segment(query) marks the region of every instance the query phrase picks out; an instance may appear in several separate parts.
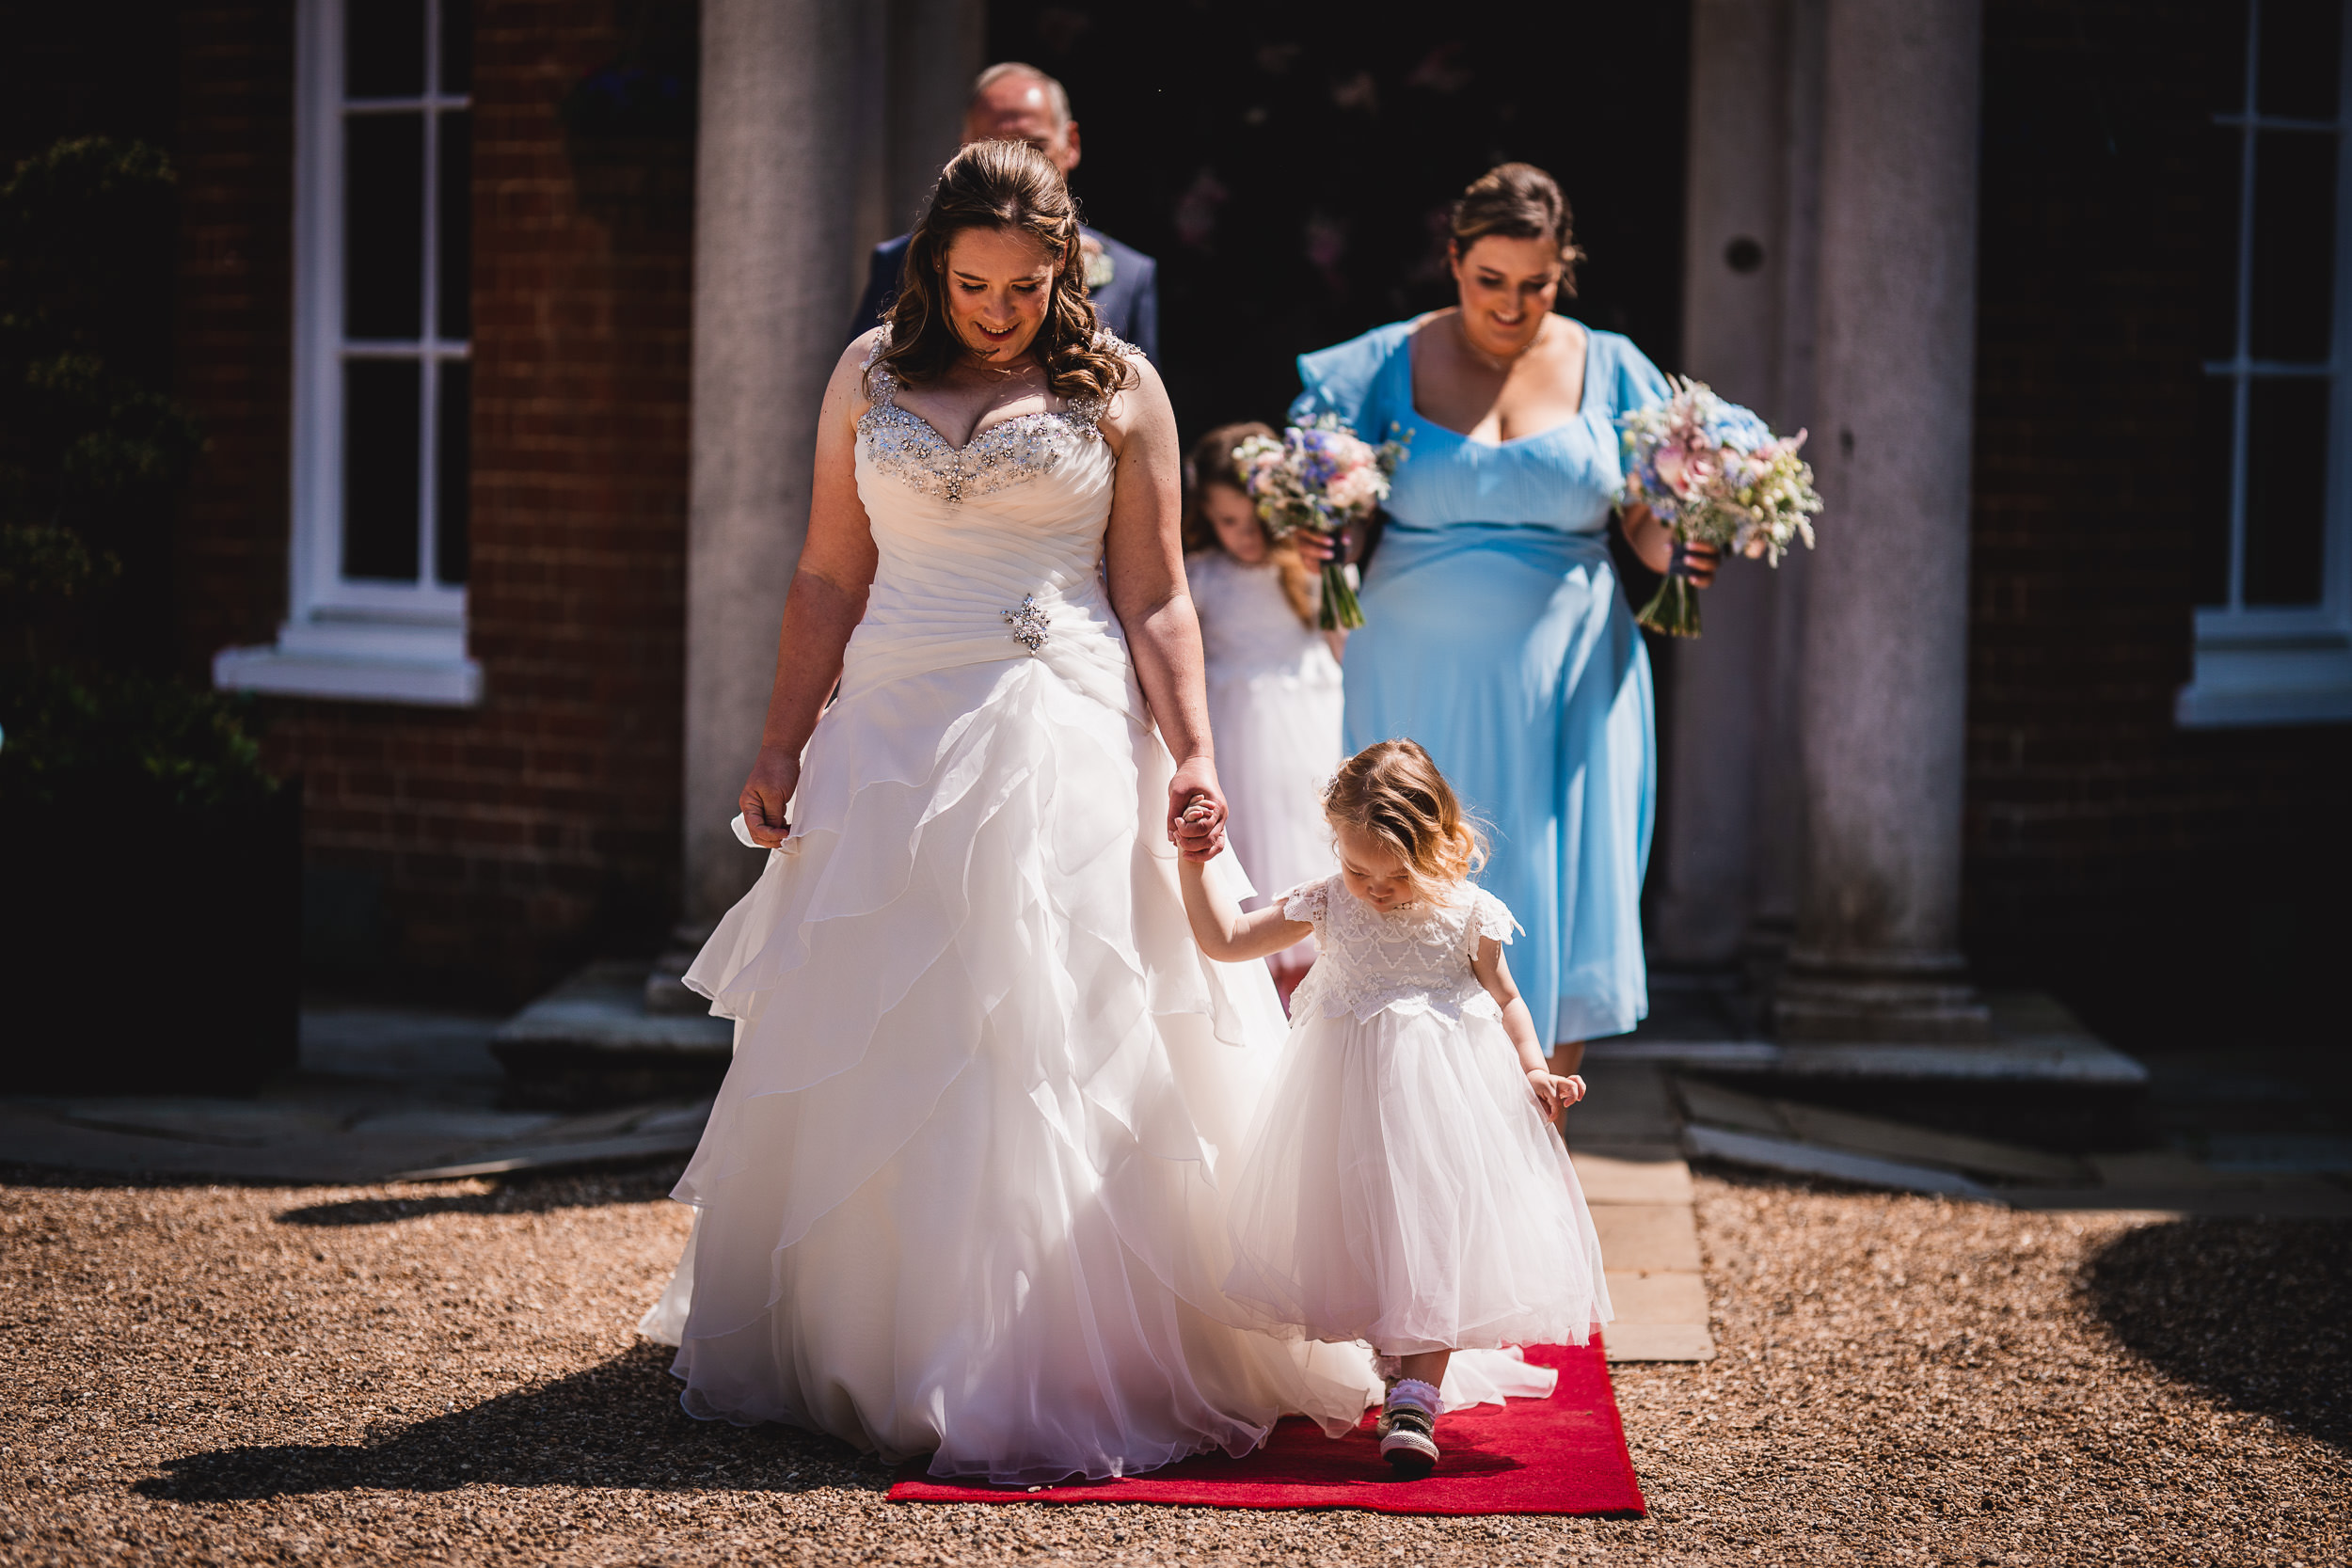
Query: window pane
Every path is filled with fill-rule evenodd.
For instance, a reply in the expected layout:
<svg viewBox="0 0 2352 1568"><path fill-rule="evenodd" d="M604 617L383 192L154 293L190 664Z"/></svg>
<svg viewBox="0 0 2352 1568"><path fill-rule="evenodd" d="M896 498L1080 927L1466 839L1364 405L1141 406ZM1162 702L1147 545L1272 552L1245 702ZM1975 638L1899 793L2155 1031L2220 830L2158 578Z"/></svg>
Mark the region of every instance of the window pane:
<svg viewBox="0 0 2352 1568"><path fill-rule="evenodd" d="M362 360L345 362L343 512L343 577L357 578L387 578L415 581L419 571L420 368L416 360Z"/></svg>
<svg viewBox="0 0 2352 1568"><path fill-rule="evenodd" d="M2249 0L2207 0L2201 8L2201 53L2207 73L2206 100L2217 113L2238 114L2246 110L2245 49L2249 34Z"/></svg>
<svg viewBox="0 0 2352 1568"><path fill-rule="evenodd" d="M2342 0L2263 0L2258 69L2258 108L2263 115L2328 119L2335 118L2341 68L2340 22Z"/></svg>
<svg viewBox="0 0 2352 1568"><path fill-rule="evenodd" d="M345 96L352 99L419 96L424 89L425 19L423 0L345 0Z"/></svg>
<svg viewBox="0 0 2352 1568"><path fill-rule="evenodd" d="M2318 363L2330 357L2334 256L2336 136L2327 134L2275 132L2258 135L2252 300L2252 350L2254 357Z"/></svg>
<svg viewBox="0 0 2352 1568"><path fill-rule="evenodd" d="M471 71L473 49L471 0L441 0L440 90L446 94L458 95L470 94L472 83Z"/></svg>
<svg viewBox="0 0 2352 1568"><path fill-rule="evenodd" d="M2228 603L2232 461L2234 380L2210 375L2200 384L2199 394L2193 520L2191 536L2193 604L2215 607Z"/></svg>
<svg viewBox="0 0 2352 1568"><path fill-rule="evenodd" d="M437 309L440 337L463 342L470 334L471 154L470 114L460 110L439 116L438 245L440 249Z"/></svg>
<svg viewBox="0 0 2352 1568"><path fill-rule="evenodd" d="M2244 132L2234 128L2214 126L2205 133L2200 147L2202 156L2203 221L2196 226L2201 252L2199 328L2201 356L2210 360L2234 358L2238 346L2238 297L2237 279Z"/></svg>
<svg viewBox="0 0 2352 1568"><path fill-rule="evenodd" d="M465 583L469 570L470 468L470 365L464 361L442 361L437 373L440 376L437 463L436 557L437 580L453 585Z"/></svg>
<svg viewBox="0 0 2352 1568"><path fill-rule="evenodd" d="M414 340L421 331L423 179L423 118L416 113L346 116L345 203L345 331L348 338Z"/></svg>
<svg viewBox="0 0 2352 1568"><path fill-rule="evenodd" d="M2319 598L2328 450L2328 383L2321 378L2270 377L2256 380L2252 385L2249 429L2245 602L2249 605L2296 605L2315 603Z"/></svg>

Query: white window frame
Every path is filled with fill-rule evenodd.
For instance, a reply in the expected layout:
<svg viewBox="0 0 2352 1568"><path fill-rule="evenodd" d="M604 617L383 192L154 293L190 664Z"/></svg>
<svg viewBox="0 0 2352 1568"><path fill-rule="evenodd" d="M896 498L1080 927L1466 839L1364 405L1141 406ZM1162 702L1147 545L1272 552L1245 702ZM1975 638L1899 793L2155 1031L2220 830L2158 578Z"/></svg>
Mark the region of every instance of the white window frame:
<svg viewBox="0 0 2352 1568"><path fill-rule="evenodd" d="M2352 122L2352 0L2344 5L2337 118L2329 122L2256 114L2263 0L2249 0L2243 98L2236 113L2216 113L2212 122L2239 132L2241 166L2237 226L2236 326L2232 358L2206 362L2204 374L2229 378L2234 385L2227 602L2195 610L2194 676L2176 698L2176 721L2187 728L2352 721L2352 380L2342 372L2352 361L2352 141L2344 134ZM2329 360L2323 366L2265 362L2250 356L2256 132L2265 128L2336 136L2338 146L2334 320ZM2312 606L2249 606L2244 603L2249 389L2255 379L2289 373L2330 383L2330 431L2326 480L2320 599Z"/></svg>
<svg viewBox="0 0 2352 1568"><path fill-rule="evenodd" d="M482 671L466 648L467 590L437 581L437 362L466 361L471 345L438 337L439 110L470 108L470 95L440 93L442 4L428 0L424 97L345 102L344 0L297 0L296 43L293 440L289 613L273 645L223 649L214 659L216 687L278 693L443 705L473 705L482 699ZM344 121L351 115L424 111L422 338L409 342L358 341L344 338ZM414 584L354 579L343 577L343 364L364 356L421 361L419 579Z"/></svg>

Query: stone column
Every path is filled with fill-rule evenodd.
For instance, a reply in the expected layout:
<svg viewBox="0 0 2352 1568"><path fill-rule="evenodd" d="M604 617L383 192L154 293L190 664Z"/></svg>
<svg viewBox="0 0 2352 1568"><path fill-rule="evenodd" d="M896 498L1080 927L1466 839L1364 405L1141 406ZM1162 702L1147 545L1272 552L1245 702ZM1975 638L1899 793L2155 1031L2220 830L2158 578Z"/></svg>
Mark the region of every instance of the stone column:
<svg viewBox="0 0 2352 1568"><path fill-rule="evenodd" d="M1789 0L1696 0L1692 20L1682 369L1780 425L1783 298L1787 251ZM1650 945L1661 967L1728 971L1740 957L1753 911L1756 813L1772 660L1776 585L1770 568L1740 561L1727 565L1703 598L1705 635L1675 646L1669 767Z"/></svg>
<svg viewBox="0 0 2352 1568"><path fill-rule="evenodd" d="M1826 13L1815 464L1828 506L1807 591L1801 725L1808 823L1798 931L1774 1009L1785 1038L1905 1043L1984 1039L1989 1028L1958 947L1963 755L1980 20L1979 0L1830 0Z"/></svg>
<svg viewBox="0 0 2352 1568"><path fill-rule="evenodd" d="M1754 833L1752 909L1747 955L1752 974L1775 972L1793 937L1803 861L1804 796L1799 727L1804 618L1811 554L1801 550L1786 558L1772 585L1772 624ZM1790 0L1788 60L1787 182L1782 268L1781 361L1775 410L1785 428L1817 429L1815 417L1824 14L1826 0ZM1809 445L1807 456L1818 461L1820 451Z"/></svg>
<svg viewBox="0 0 2352 1568"><path fill-rule="evenodd" d="M972 83L985 63L986 8L982 0L890 0L889 100L890 117L886 198L887 235L908 231L943 166L959 147Z"/></svg>
<svg viewBox="0 0 2352 1568"><path fill-rule="evenodd" d="M685 725L683 913L689 926L713 921L750 885L761 858L739 845L727 826L762 728L783 606L807 522L816 418L828 374L840 352L862 277L857 245L862 167L870 166L867 119L874 40L857 0L704 0L696 194Z"/></svg>

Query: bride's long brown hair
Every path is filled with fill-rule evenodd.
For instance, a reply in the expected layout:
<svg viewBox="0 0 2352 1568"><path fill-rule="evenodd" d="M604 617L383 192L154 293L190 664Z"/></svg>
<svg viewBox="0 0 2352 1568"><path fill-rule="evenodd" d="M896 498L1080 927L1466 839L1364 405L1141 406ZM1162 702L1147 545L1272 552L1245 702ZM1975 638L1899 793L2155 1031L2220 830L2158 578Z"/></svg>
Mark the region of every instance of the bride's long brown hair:
<svg viewBox="0 0 2352 1568"><path fill-rule="evenodd" d="M942 374L963 350L944 298L946 259L955 234L970 229L988 228L1027 235L1048 252L1056 267L1044 318L1030 349L1044 368L1052 391L1067 400L1104 400L1136 382L1135 371L1119 354L1098 344L1100 320L1087 294L1077 210L1057 167L1024 141L995 140L968 144L946 166L910 237L900 292L887 312L890 341L878 359L900 383L918 386Z"/></svg>

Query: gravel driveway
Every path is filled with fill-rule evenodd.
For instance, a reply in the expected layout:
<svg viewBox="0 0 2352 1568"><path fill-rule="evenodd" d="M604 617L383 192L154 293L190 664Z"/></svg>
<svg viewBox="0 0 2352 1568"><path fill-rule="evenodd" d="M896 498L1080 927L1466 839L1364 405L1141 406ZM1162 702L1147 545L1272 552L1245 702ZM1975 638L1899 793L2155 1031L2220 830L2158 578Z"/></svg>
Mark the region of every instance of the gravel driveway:
<svg viewBox="0 0 2352 1568"><path fill-rule="evenodd" d="M0 1562L889 1562L1449 1563L2338 1564L2352 1560L2352 1227L2018 1214L1961 1204L1702 1175L1699 1212L1723 1357L1708 1366L1615 1369L1635 1460L1655 1512L1646 1520L1444 1520L1127 1507L890 1506L883 1474L839 1446L785 1431L702 1426L679 1413L661 1353L630 1333L683 1241L684 1212L660 1199L672 1172L517 1183L342 1189L80 1184L18 1172L0 1193Z"/></svg>

